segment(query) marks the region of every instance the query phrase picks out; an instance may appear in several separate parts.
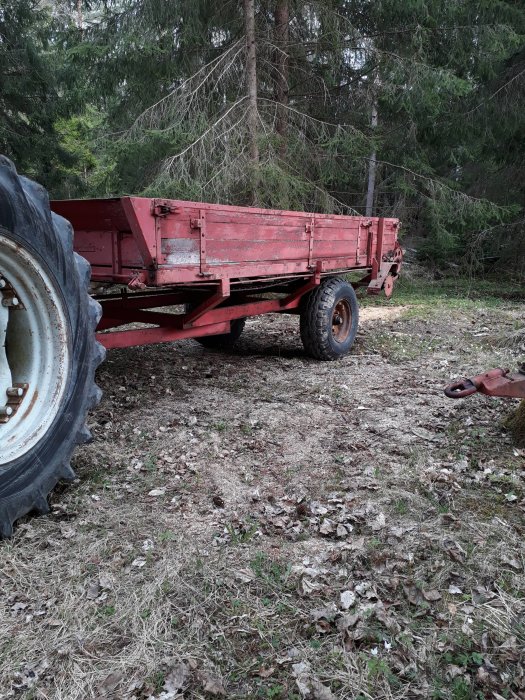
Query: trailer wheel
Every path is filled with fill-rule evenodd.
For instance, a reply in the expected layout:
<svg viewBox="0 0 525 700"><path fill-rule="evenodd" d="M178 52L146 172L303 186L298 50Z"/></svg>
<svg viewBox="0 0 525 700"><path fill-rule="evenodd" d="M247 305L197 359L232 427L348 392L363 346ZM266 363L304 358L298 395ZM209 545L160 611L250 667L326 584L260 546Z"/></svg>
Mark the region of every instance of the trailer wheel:
<svg viewBox="0 0 525 700"><path fill-rule="evenodd" d="M239 339L245 327L246 319L242 318L231 321L230 333L198 337L193 339L204 347L210 349L231 349ZM194 305L189 303L184 305L186 313L190 312L194 307Z"/></svg>
<svg viewBox="0 0 525 700"><path fill-rule="evenodd" d="M51 213L46 192L41 186L17 175L15 168L7 158L0 155L0 536L9 536L16 519L33 510L42 513L48 511L47 496L60 479L72 480L75 476L69 460L76 446L89 440L90 434L85 425L87 411L99 401L101 393L94 381L95 369L104 357L104 349L96 342L94 331L100 317L100 306L88 296L90 265L74 252L72 228L66 220Z"/></svg>
<svg viewBox="0 0 525 700"><path fill-rule="evenodd" d="M231 322L231 329L229 333L217 335L204 336L195 339L203 346L210 349L229 349L233 347L239 339L244 329L246 320L244 319L237 319L232 321Z"/></svg>
<svg viewBox="0 0 525 700"><path fill-rule="evenodd" d="M358 327L359 309L356 295L352 285L340 278L329 278L322 281L320 285L306 296L300 315L300 329L302 342L307 353L318 360L335 360L348 353L355 339Z"/></svg>

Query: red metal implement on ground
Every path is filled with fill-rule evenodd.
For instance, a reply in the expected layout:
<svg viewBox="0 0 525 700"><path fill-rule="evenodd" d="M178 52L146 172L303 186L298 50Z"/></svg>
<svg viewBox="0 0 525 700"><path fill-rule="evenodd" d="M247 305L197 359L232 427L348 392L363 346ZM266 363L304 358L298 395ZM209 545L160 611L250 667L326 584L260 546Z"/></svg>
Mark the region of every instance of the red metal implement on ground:
<svg viewBox="0 0 525 700"><path fill-rule="evenodd" d="M525 366L521 366L519 372L515 374L509 374L510 370L497 368L489 370L485 373L473 377L449 384L444 390L447 397L455 399L464 398L478 392L490 396L516 398L525 398Z"/></svg>
<svg viewBox="0 0 525 700"><path fill-rule="evenodd" d="M51 208L74 225L74 249L91 263L93 282L124 285L127 289L115 295L96 295L103 308L103 316L98 328L98 341L108 348L229 334L234 321L269 312L298 313L304 296L321 285L325 278L341 272L362 271L363 277L352 286L365 286L372 295L383 291L390 296L401 265L402 251L397 240L399 222L395 219L358 217L228 206L175 200L123 197L114 199L54 201ZM105 332L137 321L150 327ZM185 304L185 313L166 313L166 307ZM334 324L345 325L348 321L339 314L334 317Z"/></svg>

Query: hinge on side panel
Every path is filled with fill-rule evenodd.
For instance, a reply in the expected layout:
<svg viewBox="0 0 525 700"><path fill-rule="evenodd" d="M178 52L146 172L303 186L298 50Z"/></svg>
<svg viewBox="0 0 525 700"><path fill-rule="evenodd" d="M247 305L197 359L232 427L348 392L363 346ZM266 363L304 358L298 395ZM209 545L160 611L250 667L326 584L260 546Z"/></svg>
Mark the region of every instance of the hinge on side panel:
<svg viewBox="0 0 525 700"><path fill-rule="evenodd" d="M313 248L314 242L315 224L313 216L308 224L305 225L305 232L308 237L309 244L308 257L308 268L313 268Z"/></svg>
<svg viewBox="0 0 525 700"><path fill-rule="evenodd" d="M361 256L360 248L361 244L361 229L368 229L367 234L368 234L367 243L367 250L370 243L370 234L371 230L372 222L371 220L365 220L360 223L358 227L357 235L356 254L356 264L359 265ZM368 263L368 249L367 251L367 265Z"/></svg>
<svg viewBox="0 0 525 700"><path fill-rule="evenodd" d="M176 211L177 207L172 204L169 200L165 200L153 199L151 206L151 212L153 216L160 217L164 217L171 213Z"/></svg>
<svg viewBox="0 0 525 700"><path fill-rule="evenodd" d="M206 237L207 233L206 228L206 210L200 210L200 217L189 220L191 228L200 230L200 271L199 275L203 277L209 277L213 274L209 272L206 257L207 253L206 248Z"/></svg>

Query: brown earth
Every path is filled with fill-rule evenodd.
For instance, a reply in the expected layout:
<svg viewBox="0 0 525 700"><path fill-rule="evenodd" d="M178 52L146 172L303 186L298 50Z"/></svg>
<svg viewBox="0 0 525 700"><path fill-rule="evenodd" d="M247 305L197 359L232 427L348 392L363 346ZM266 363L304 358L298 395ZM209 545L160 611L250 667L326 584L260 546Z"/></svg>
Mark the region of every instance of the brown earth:
<svg viewBox="0 0 525 700"><path fill-rule="evenodd" d="M495 336L514 327L522 312L514 303L491 308L480 303L464 308L448 304L364 307L360 332L353 353L337 363L319 363L304 356L295 317L268 316L250 320L237 349L229 354L207 351L193 341L110 352L98 375L105 399L89 419L96 441L78 451L73 463L80 480L54 491L51 515L22 521L13 539L0 545L0 698L108 698L169 700L173 698L453 698L525 698L524 651L524 457L501 429L501 421L515 403L476 397L458 403L445 399L441 387L451 379L516 360L517 347L503 345Z"/></svg>

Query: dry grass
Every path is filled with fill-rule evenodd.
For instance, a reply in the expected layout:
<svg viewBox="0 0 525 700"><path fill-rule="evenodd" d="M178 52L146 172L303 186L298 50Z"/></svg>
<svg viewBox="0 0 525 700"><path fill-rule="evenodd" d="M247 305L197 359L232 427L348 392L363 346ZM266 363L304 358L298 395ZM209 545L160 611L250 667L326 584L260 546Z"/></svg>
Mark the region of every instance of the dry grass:
<svg viewBox="0 0 525 700"><path fill-rule="evenodd" d="M231 698L376 700L410 698L472 700L525 697L523 662L525 578L523 455L499 427L509 404L476 396L464 402L447 402L440 390L452 377L476 373L498 359L513 365L512 349L484 346L474 334L475 309L445 310L440 318L434 299L431 310L421 305L400 316L389 308L364 322L355 353L340 363L314 363L303 356L293 318L265 318L250 322L240 348L231 355L206 352L195 343L113 352L99 374L106 396L91 420L97 441L79 451L74 462L80 481L53 493L51 515L21 522L13 539L1 544L0 698L76 700L107 698L127 700L227 697ZM495 333L502 311L484 310L483 326ZM389 359L390 338L394 339L395 361ZM508 303L503 310L510 318L517 308Z"/></svg>
<svg viewBox="0 0 525 700"><path fill-rule="evenodd" d="M523 400L512 414L511 414L505 419L504 424L507 429L512 434L515 444L521 447L525 446L525 400Z"/></svg>

